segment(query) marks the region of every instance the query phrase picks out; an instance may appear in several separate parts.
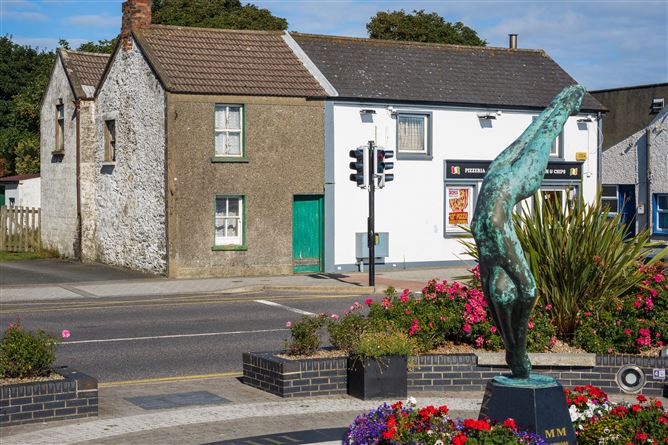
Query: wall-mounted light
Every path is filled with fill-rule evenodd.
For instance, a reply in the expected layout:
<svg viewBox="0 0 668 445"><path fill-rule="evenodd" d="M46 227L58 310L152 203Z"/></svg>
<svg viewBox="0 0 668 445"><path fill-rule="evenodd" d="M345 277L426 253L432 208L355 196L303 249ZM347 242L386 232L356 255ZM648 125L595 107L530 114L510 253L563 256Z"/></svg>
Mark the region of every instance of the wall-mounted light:
<svg viewBox="0 0 668 445"><path fill-rule="evenodd" d="M360 111L360 115L371 115L376 114L376 111L372 109L361 109Z"/></svg>
<svg viewBox="0 0 668 445"><path fill-rule="evenodd" d="M576 121L579 123L589 123L593 122L593 117L591 116L586 116L588 117L580 118Z"/></svg>
<svg viewBox="0 0 668 445"><path fill-rule="evenodd" d="M491 113L487 112L489 113L477 113L477 117L480 119L489 120L494 120L497 118L497 114L495 113Z"/></svg>
<svg viewBox="0 0 668 445"><path fill-rule="evenodd" d="M57 103L57 105L63 105L63 103L64 103L62 98L58 98Z"/></svg>

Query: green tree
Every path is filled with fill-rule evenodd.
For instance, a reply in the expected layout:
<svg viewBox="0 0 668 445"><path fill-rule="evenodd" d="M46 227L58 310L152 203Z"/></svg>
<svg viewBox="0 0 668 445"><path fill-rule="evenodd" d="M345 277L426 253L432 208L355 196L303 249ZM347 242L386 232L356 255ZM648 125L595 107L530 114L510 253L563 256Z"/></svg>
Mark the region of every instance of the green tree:
<svg viewBox="0 0 668 445"><path fill-rule="evenodd" d="M487 42L479 38L477 32L460 22L452 23L446 21L435 12L427 13L423 10L414 10L412 14L407 13L403 10L397 11L380 11L370 19L366 26L370 38L378 39L423 42L481 46L485 46Z"/></svg>
<svg viewBox="0 0 668 445"><path fill-rule="evenodd" d="M267 9L259 8L252 4L241 5L240 0L154 0L152 10L152 23L161 24L198 27L233 29L272 30L283 30L287 29L288 24L286 19L274 16Z"/></svg>
<svg viewBox="0 0 668 445"><path fill-rule="evenodd" d="M77 51L81 51L97 53L103 53L110 54L113 52L117 42L118 42L118 36L114 38L109 40L102 39L96 42L91 41L81 44L77 49Z"/></svg>

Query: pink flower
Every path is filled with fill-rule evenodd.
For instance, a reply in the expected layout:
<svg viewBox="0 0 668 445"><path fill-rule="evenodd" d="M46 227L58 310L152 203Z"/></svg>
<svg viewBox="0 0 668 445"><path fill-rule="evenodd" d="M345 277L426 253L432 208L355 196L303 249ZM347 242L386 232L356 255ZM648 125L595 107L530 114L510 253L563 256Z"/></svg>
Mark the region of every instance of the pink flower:
<svg viewBox="0 0 668 445"><path fill-rule="evenodd" d="M631 329L624 329L624 334L627 335L631 335L632 331Z"/></svg>
<svg viewBox="0 0 668 445"><path fill-rule="evenodd" d="M663 275L659 274L655 274L654 277L653 276L655 282L657 283L661 282L664 278Z"/></svg>
<svg viewBox="0 0 668 445"><path fill-rule="evenodd" d="M373 299L371 298L369 298L365 300L365 304L369 306L373 303Z"/></svg>
<svg viewBox="0 0 668 445"><path fill-rule="evenodd" d="M467 324L466 323L463 327L463 331L467 333L469 333L471 330L471 325Z"/></svg>
<svg viewBox="0 0 668 445"><path fill-rule="evenodd" d="M554 346L557 342L557 338L553 336L552 338L551 336L550 342L551 346Z"/></svg>
<svg viewBox="0 0 668 445"><path fill-rule="evenodd" d="M62 330L61 334L62 338L69 338L71 334L71 332L69 330L65 329L66 330Z"/></svg>
<svg viewBox="0 0 668 445"><path fill-rule="evenodd" d="M636 308L640 308L642 306L642 302L640 301L635 301L634 303L634 307Z"/></svg>
<svg viewBox="0 0 668 445"><path fill-rule="evenodd" d="M381 302L381 306L382 304L383 308L388 309L391 305L391 300L389 299L390 298L384 297Z"/></svg>
<svg viewBox="0 0 668 445"><path fill-rule="evenodd" d="M484 339L482 335L480 337L479 335L475 342L476 347L480 348L481 347L482 347L484 343Z"/></svg>
<svg viewBox="0 0 668 445"><path fill-rule="evenodd" d="M405 312L406 315L410 315L411 311L410 313L410 310L407 309Z"/></svg>
<svg viewBox="0 0 668 445"><path fill-rule="evenodd" d="M648 296L645 300L646 310L650 311L653 310L654 304L653 305L653 300L649 297Z"/></svg>
<svg viewBox="0 0 668 445"><path fill-rule="evenodd" d="M588 311L584 313L585 316L590 317L592 315L591 312Z"/></svg>
<svg viewBox="0 0 668 445"><path fill-rule="evenodd" d="M292 326L292 322L291 321L287 321L286 323L286 327L289 328L293 327Z"/></svg>
<svg viewBox="0 0 668 445"><path fill-rule="evenodd" d="M490 331L493 334L497 332L497 328L495 326L491 326Z"/></svg>
<svg viewBox="0 0 668 445"><path fill-rule="evenodd" d="M446 318L443 316L439 316L439 318L441 321L445 321Z"/></svg>
<svg viewBox="0 0 668 445"><path fill-rule="evenodd" d="M330 318L336 321L337 319L338 321L340 317L335 313L331 314Z"/></svg>
<svg viewBox="0 0 668 445"><path fill-rule="evenodd" d="M534 327L534 323L531 321L528 322L528 327L529 329L533 329Z"/></svg>
<svg viewBox="0 0 668 445"><path fill-rule="evenodd" d="M658 293L657 292L656 290L652 289L650 289L649 292L652 297L656 297Z"/></svg>
<svg viewBox="0 0 668 445"><path fill-rule="evenodd" d="M552 305L551 304L547 304L545 307L545 310L549 312L552 308Z"/></svg>

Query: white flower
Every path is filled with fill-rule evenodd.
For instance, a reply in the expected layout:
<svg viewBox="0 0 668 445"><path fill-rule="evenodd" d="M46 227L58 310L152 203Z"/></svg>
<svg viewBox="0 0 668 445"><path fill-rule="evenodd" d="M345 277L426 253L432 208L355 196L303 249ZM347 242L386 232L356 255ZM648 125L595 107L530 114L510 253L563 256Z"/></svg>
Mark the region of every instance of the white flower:
<svg viewBox="0 0 668 445"><path fill-rule="evenodd" d="M407 401L405 402L409 405L416 406L417 402L415 398L413 397L408 397Z"/></svg>
<svg viewBox="0 0 668 445"><path fill-rule="evenodd" d="M444 444L440 439L438 440L433 444L436 445L444 445Z"/></svg>

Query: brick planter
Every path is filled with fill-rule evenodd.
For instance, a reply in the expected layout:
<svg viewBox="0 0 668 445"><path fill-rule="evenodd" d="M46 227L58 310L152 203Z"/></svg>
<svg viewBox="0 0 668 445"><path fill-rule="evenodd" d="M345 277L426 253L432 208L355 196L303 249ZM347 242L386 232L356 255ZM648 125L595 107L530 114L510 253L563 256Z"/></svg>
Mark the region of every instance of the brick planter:
<svg viewBox="0 0 668 445"><path fill-rule="evenodd" d="M342 394L346 394L346 357L322 359L289 360L278 357L273 352L243 353L243 383L283 397L297 397ZM609 393L622 393L615 380L616 373L624 365L633 364L639 367L645 375L646 383L642 392L647 395L662 396L666 382L653 380L653 369L668 369L668 357L645 357L629 355L561 354L547 354L531 354L535 372L552 376L560 381L564 387L589 384L597 386ZM409 393L424 391L483 391L488 380L497 375L509 372L500 354L429 354L409 358L413 364L407 379Z"/></svg>
<svg viewBox="0 0 668 445"><path fill-rule="evenodd" d="M98 388L96 379L63 366L54 370L65 378L61 380L16 384L0 386L0 426L7 426L35 422L39 422L86 417L98 415Z"/></svg>

